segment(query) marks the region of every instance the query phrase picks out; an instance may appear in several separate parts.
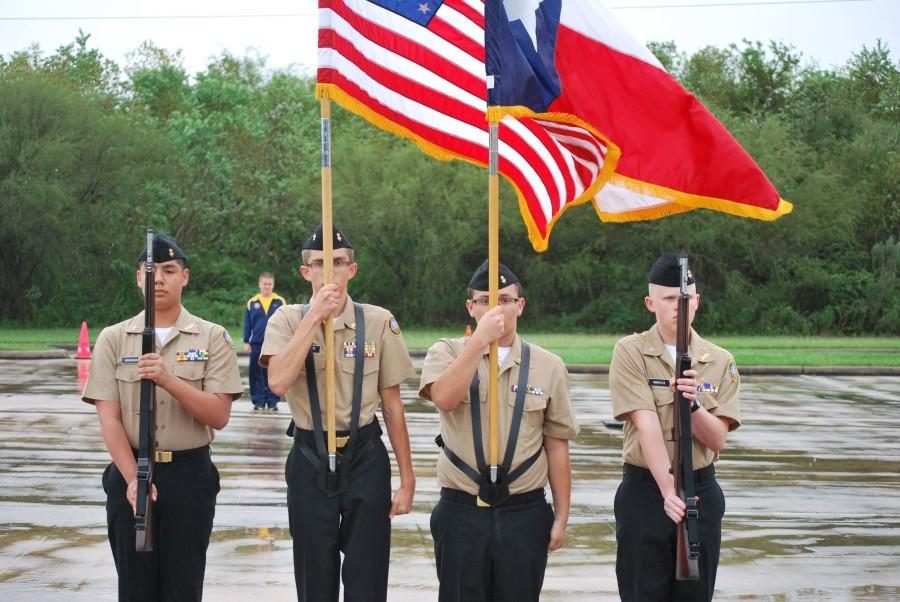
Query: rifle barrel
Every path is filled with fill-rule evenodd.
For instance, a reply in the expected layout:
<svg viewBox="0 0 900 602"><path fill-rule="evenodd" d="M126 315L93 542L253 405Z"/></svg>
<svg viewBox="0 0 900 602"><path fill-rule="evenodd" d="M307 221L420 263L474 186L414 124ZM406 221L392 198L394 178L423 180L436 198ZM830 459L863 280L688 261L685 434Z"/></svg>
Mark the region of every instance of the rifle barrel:
<svg viewBox="0 0 900 602"><path fill-rule="evenodd" d="M699 543L696 522L698 515L693 479L693 442L690 406L688 399L676 387L675 391L673 424L674 452L672 471L676 492L686 504L686 515L677 528L676 555L676 580L699 580ZM679 259L681 269L680 292L678 304L676 344L676 379L683 378L686 371L691 369L692 360L689 354L690 313L690 296L688 288L688 258L686 253L682 252Z"/></svg>
<svg viewBox="0 0 900 602"><path fill-rule="evenodd" d="M148 379L142 379L140 394L140 414L137 468L137 491L135 513L135 549L140 552L153 551L153 507L152 492L154 477L155 394L156 390L155 383ZM153 252L155 237L153 228L147 227L144 291L144 328L142 332L142 355L154 352L155 340L155 286Z"/></svg>

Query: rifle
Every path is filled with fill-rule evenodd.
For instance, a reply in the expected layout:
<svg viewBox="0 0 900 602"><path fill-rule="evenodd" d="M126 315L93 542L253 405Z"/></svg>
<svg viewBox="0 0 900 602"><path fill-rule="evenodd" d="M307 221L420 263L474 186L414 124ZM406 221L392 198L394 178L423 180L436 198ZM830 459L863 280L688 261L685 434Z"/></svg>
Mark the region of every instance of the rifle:
<svg viewBox="0 0 900 602"><path fill-rule="evenodd" d="M155 383L149 379L142 379L140 394L140 417L137 465L137 491L135 517L136 551L141 552L153 551L153 508L152 491L154 476L155 420L156 390ZM142 333L142 355L154 352L155 332L155 288L153 250L155 239L153 227L148 227L146 240L147 256L145 261L144 312L145 323Z"/></svg>
<svg viewBox="0 0 900 602"><path fill-rule="evenodd" d="M699 562L700 550L698 521L699 515L698 500L695 493L692 459L692 431L690 401L676 387L675 391L673 428L675 448L672 469L676 493L684 500L686 507L685 517L677 527L676 558L676 580L699 580ZM689 314L690 296L688 292L688 255L683 250L678 258L681 271L677 316L676 353L676 378L683 378L685 372L691 368L691 359L688 348L690 331Z"/></svg>

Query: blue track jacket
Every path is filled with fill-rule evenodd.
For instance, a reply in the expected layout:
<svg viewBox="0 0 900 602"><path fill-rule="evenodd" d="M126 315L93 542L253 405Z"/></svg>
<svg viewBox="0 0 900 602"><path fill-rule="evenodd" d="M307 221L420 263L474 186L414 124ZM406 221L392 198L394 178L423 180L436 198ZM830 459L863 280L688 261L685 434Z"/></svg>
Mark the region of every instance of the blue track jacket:
<svg viewBox="0 0 900 602"><path fill-rule="evenodd" d="M270 304L268 313L264 312L259 293L247 301L243 325L243 339L244 343L255 344L262 344L268 320L280 306L287 304L285 299L276 293L273 293L273 298Z"/></svg>

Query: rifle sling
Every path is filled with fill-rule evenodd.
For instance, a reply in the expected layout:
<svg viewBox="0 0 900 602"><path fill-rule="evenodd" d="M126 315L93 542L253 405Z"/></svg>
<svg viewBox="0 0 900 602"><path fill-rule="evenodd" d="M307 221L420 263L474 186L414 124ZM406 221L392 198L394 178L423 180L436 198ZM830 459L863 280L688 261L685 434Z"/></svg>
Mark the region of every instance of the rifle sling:
<svg viewBox="0 0 900 602"><path fill-rule="evenodd" d="M697 503L693 464L692 435L687 437L686 433L692 433L690 408L687 399L681 394L678 401L680 408L680 417L682 421L681 430L681 438L677 443L681 448L682 465L678 468L682 471L681 483L686 505L685 520L689 550L693 552L698 552L700 547L699 536L699 509Z"/></svg>

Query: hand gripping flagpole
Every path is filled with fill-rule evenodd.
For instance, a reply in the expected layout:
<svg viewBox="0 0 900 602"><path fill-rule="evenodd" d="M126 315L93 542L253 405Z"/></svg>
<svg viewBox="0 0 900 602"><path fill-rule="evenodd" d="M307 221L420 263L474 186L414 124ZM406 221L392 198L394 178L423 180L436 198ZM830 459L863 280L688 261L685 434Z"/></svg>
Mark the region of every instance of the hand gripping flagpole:
<svg viewBox="0 0 900 602"><path fill-rule="evenodd" d="M330 122L331 107L329 98L320 98L321 131L321 154L322 216L324 279L325 284L333 282L333 245L332 200L331 147ZM336 439L334 327L333 317L329 315L324 324L325 345L326 407L326 423L328 464L329 472L336 472Z"/></svg>

